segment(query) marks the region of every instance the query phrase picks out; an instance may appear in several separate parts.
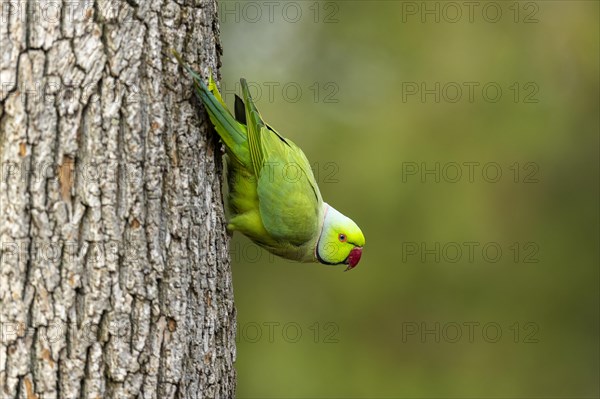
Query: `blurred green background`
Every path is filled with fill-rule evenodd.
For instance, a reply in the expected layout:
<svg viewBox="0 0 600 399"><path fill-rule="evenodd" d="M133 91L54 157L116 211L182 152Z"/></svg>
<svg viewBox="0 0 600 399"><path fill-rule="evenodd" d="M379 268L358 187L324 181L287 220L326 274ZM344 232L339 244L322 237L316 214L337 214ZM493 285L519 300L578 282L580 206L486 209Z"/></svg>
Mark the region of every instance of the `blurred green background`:
<svg viewBox="0 0 600 399"><path fill-rule="evenodd" d="M273 257L237 234L232 241L235 296L238 313L238 397L245 398L466 398L599 397L599 3L595 1L495 2L458 2L342 1L249 2L221 1L219 8L224 52L221 85L230 105L240 77L247 78L264 118L303 149L313 164L324 199L359 223L367 240L361 264L353 271L345 274L342 267L294 263Z"/></svg>

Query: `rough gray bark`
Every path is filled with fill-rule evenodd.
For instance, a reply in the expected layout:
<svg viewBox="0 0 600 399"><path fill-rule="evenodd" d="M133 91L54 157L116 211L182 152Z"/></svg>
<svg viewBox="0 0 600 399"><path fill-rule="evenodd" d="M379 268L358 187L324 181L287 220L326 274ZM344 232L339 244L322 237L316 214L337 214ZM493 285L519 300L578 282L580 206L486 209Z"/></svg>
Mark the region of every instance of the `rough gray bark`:
<svg viewBox="0 0 600 399"><path fill-rule="evenodd" d="M203 113L199 114L189 84L167 52L170 47L180 50L191 64L203 71L217 70L220 51L215 1L171 0L92 0L59 3L55 1L2 2L0 33L0 335L0 398L185 398L232 397L235 389L235 313L220 183L221 159L217 140L210 133Z"/></svg>

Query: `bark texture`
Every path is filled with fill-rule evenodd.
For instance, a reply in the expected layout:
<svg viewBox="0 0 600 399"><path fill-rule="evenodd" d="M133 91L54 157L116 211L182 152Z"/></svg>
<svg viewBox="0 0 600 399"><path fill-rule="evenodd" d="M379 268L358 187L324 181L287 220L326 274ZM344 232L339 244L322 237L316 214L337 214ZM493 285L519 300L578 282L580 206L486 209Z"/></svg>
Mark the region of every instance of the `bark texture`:
<svg viewBox="0 0 600 399"><path fill-rule="evenodd" d="M215 0L99 0L65 2L37 1L2 2L0 33L0 266L0 398L232 398L235 387L235 312L221 193L221 156L216 138L210 134L204 113L199 113L187 80L168 54L168 48L178 49L193 66L206 74L209 68L217 72L220 53Z"/></svg>

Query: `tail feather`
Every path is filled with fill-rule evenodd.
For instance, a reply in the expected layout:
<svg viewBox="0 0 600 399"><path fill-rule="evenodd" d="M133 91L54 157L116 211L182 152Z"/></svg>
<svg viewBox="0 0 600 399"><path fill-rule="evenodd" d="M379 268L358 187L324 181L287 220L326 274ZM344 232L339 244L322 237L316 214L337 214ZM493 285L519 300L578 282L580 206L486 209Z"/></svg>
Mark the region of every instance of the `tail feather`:
<svg viewBox="0 0 600 399"><path fill-rule="evenodd" d="M178 62L189 74L192 78L196 93L206 108L210 118L215 127L217 132L230 151L241 161L240 157L242 149L246 144L247 140L246 127L237 122L226 106L221 96L211 75L209 77L209 87L204 82L201 76L194 71L184 62L179 53L172 49L172 52Z"/></svg>
<svg viewBox="0 0 600 399"><path fill-rule="evenodd" d="M209 76L208 90L212 93L225 110L227 110L230 115L231 113L226 104L222 98L220 93L217 87L216 83L213 78L212 73L210 73Z"/></svg>

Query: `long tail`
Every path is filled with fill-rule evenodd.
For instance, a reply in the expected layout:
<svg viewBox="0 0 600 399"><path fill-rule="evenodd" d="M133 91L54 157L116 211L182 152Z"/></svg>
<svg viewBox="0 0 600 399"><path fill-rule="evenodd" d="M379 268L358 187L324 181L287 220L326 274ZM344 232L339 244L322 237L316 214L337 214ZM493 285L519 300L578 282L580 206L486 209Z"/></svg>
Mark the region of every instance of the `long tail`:
<svg viewBox="0 0 600 399"><path fill-rule="evenodd" d="M175 57L177 61L189 74L192 77L196 93L206 108L208 112L210 119L222 140L232 153L241 161L243 157L244 150L247 145L247 138L246 127L235 120L233 116L226 106L221 96L211 75L209 78L209 87L203 82L202 77L190 68L183 60L177 51L172 50L172 53Z"/></svg>

